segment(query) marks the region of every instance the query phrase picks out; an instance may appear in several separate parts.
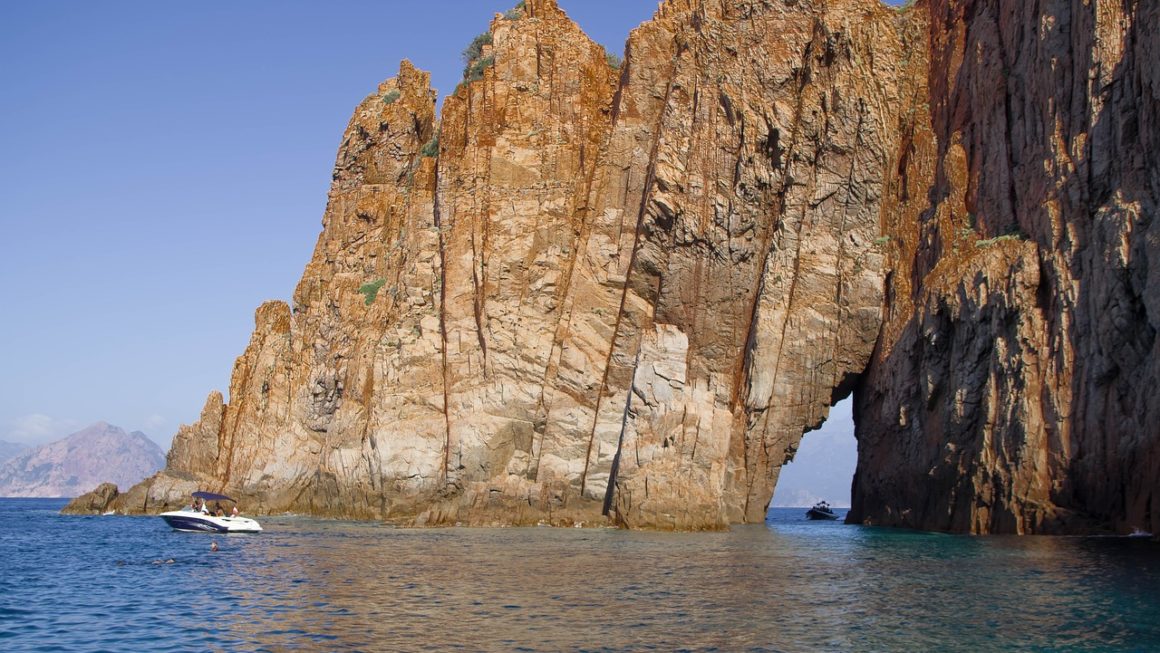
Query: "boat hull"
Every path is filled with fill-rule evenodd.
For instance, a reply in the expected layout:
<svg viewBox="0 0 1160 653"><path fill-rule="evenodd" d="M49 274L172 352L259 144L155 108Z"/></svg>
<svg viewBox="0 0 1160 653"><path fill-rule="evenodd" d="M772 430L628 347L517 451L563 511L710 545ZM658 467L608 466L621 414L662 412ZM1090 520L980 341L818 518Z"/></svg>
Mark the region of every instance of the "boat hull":
<svg viewBox="0 0 1160 653"><path fill-rule="evenodd" d="M811 508L806 514L807 518L811 520L837 520L837 515L833 513Z"/></svg>
<svg viewBox="0 0 1160 653"><path fill-rule="evenodd" d="M160 515L167 524L175 530L189 532L242 533L254 533L261 532L262 528L255 520L243 517L217 517L189 511L170 511Z"/></svg>

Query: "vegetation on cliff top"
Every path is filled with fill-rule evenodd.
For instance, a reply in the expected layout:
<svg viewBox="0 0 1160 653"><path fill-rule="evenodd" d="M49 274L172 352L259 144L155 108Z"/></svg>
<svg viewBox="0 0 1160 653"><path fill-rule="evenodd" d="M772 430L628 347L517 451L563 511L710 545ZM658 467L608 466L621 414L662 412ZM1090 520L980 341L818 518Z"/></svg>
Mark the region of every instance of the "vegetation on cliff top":
<svg viewBox="0 0 1160 653"><path fill-rule="evenodd" d="M484 46L492 45L493 39L491 32L483 32L475 37L461 53L461 57L465 64L463 73L465 78L469 77L473 69L480 60L483 59L482 54Z"/></svg>
<svg viewBox="0 0 1160 653"><path fill-rule="evenodd" d="M470 82L482 79L484 69L494 64L494 56L488 56L477 60L470 65L465 71L465 81Z"/></svg>
<svg viewBox="0 0 1160 653"><path fill-rule="evenodd" d="M461 56L464 63L463 78L463 83L467 83L482 79L484 69L494 64L494 56L483 56L484 47L493 44L493 36L489 30L476 36L462 52ZM502 15L505 20L514 21L522 19L526 11L525 2L521 1Z"/></svg>

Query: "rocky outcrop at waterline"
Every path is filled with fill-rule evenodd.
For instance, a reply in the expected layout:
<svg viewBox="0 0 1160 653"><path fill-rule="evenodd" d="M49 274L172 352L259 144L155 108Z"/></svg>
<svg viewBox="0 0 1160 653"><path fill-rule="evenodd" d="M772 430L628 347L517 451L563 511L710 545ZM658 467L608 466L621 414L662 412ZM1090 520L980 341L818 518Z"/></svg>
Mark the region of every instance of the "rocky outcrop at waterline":
<svg viewBox="0 0 1160 653"><path fill-rule="evenodd" d="M225 490L256 512L285 511L422 524L606 524L660 529L701 529L762 520L781 467L835 401L855 390L859 461L851 517L859 521L971 532L1054 532L1149 526L1159 458L1147 391L1156 369L1149 269L1156 196L1156 14L1148 5L933 0L899 12L872 0L669 0L630 37L618 68L551 0L530 0L521 11L494 20L466 77L437 118L427 75L406 64L357 108L340 147L321 236L290 306L275 301L259 308L252 342L235 365L228 399L211 393L199 422L178 432L165 471L113 500L119 507L148 512L181 504L194 489Z"/></svg>

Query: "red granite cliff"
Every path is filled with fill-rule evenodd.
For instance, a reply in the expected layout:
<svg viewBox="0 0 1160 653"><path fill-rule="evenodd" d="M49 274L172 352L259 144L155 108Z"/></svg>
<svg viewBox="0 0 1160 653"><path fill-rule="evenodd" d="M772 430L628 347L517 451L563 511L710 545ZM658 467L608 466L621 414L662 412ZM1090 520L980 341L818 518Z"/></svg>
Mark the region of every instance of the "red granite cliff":
<svg viewBox="0 0 1160 653"><path fill-rule="evenodd" d="M922 0L901 12L873 0L669 0L630 36L619 68L550 0L529 0L520 10L494 19L460 87L446 99L439 119L427 76L407 63L358 107L342 141L319 242L290 305L261 306L252 343L236 363L228 398L211 393L199 422L178 432L165 471L117 498L122 506L147 512L173 506L198 487L239 494L253 510L381 519L410 524L603 524L662 529L707 529L763 520L781 467L836 400L855 392L859 456L852 520L974 533L1156 529L1150 502L1160 483L1157 384L1156 202L1159 11L1149 2Z"/></svg>

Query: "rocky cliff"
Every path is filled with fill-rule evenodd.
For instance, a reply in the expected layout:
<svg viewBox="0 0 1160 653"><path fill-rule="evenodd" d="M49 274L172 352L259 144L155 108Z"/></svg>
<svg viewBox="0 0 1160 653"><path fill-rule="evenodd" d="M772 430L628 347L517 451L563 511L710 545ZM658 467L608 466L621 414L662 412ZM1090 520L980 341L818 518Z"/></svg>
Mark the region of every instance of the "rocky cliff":
<svg viewBox="0 0 1160 653"><path fill-rule="evenodd" d="M141 432L128 433L118 427L98 422L63 439L23 452L0 464L0 497L76 497L103 481L108 481L127 487L155 473L164 466L164 454L160 447Z"/></svg>
<svg viewBox="0 0 1160 653"><path fill-rule="evenodd" d="M1155 335L1160 322L1160 233L1154 225L1160 193L1160 6L1153 2L1042 2L933 0L919 10L929 13L927 74L916 82L918 101L895 155L882 224L892 241L885 328L857 397L859 464L855 479L853 521L965 532L1018 532L1160 531L1160 513L1153 510L1153 497L1160 498L1160 406L1154 391L1160 378L1160 352Z"/></svg>
<svg viewBox="0 0 1160 653"><path fill-rule="evenodd" d="M1146 524L1160 459L1146 391L1157 370L1148 287L1156 193L1156 10L1143 2L922 1L901 13L872 0L669 0L630 36L619 68L550 0L534 0L492 23L462 83L436 118L428 77L407 63L357 108L340 146L321 237L290 306L275 301L259 308L252 342L235 365L228 400L211 393L200 420L176 435L165 471L113 501L146 512L178 504L196 488L238 493L251 509L382 519L414 524L608 523L631 527L701 529L763 519L781 466L837 400L856 389L859 454L852 519L974 532L1032 532Z"/></svg>

